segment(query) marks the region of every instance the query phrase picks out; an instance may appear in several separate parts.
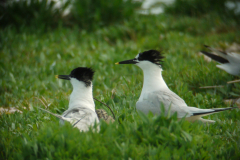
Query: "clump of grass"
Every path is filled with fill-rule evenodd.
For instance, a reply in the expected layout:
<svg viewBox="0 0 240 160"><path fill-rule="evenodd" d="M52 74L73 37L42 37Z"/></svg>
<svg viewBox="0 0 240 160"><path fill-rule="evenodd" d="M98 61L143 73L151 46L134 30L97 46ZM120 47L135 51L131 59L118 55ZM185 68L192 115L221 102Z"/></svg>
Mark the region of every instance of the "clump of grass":
<svg viewBox="0 0 240 160"><path fill-rule="evenodd" d="M4 5L0 5L1 27L13 26L18 29L25 27L31 28L35 30L37 28L42 28L43 31L60 26L66 26L70 27L77 26L85 30L92 30L103 26L107 26L111 24L120 23L131 18L135 16L135 9L141 6L141 2L134 2L131 0L126 1L124 0L117 0L113 1L109 0L101 0L97 1L91 0L71 0L61 1L62 5L58 7L56 5L56 1L42 0L22 0L20 1L5 1ZM70 12L66 15L64 15L64 12L67 8Z"/></svg>

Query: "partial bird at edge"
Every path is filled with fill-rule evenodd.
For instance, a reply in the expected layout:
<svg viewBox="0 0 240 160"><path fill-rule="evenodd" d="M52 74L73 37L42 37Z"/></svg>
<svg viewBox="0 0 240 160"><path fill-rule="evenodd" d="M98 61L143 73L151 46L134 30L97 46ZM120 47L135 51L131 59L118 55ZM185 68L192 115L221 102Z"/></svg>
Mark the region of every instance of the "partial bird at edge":
<svg viewBox="0 0 240 160"><path fill-rule="evenodd" d="M205 51L201 51L201 53L202 53L209 57L215 61L219 63L221 64L219 65L215 65L219 68L235 76L240 76L240 54L234 53L229 53L217 50L217 49L209 47L210 46L205 45L204 46L210 50L215 53L216 54L214 54L210 52Z"/></svg>

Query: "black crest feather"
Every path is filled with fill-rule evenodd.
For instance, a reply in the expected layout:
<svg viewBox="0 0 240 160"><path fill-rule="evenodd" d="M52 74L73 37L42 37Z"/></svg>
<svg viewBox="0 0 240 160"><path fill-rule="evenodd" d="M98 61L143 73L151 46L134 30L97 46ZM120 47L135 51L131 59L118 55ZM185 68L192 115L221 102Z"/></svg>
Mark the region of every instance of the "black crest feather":
<svg viewBox="0 0 240 160"><path fill-rule="evenodd" d="M85 67L80 67L73 69L70 74L69 76L72 78L75 78L79 80L79 81L83 81L86 85L86 86L90 86L93 79L94 71L93 69Z"/></svg>
<svg viewBox="0 0 240 160"><path fill-rule="evenodd" d="M164 61L161 60L165 57L163 55L160 51L154 50L147 50L149 51L145 51L141 53L139 53L139 55L138 60L141 61L147 60L158 65L162 65L159 63Z"/></svg>

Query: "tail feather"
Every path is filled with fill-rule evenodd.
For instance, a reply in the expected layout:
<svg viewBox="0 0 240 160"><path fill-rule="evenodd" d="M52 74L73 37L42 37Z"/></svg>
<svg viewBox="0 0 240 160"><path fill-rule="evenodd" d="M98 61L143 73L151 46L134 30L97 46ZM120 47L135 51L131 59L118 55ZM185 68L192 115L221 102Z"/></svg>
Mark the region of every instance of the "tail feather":
<svg viewBox="0 0 240 160"><path fill-rule="evenodd" d="M225 64L223 63L228 63L230 62L226 59L217 55L215 55L211 53L205 51L201 51L201 53L202 53L214 60L220 63Z"/></svg>
<svg viewBox="0 0 240 160"><path fill-rule="evenodd" d="M193 116L202 115L203 116L215 113L227 110L229 110L234 109L239 107L233 107L229 108L215 108L211 109L214 111L204 112L193 113Z"/></svg>
<svg viewBox="0 0 240 160"><path fill-rule="evenodd" d="M63 117L57 114L52 113L49 111L42 108L38 108L41 109L43 111L44 111L60 119L64 120Z"/></svg>

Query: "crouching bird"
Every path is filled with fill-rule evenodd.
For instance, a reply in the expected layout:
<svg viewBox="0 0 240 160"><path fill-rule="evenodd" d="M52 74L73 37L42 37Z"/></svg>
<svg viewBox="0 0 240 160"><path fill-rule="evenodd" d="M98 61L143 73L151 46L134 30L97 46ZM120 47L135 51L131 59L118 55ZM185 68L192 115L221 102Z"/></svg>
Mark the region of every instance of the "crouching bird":
<svg viewBox="0 0 240 160"><path fill-rule="evenodd" d="M165 112L164 114L167 115L169 112L171 116L176 112L179 119L184 118L189 121L194 121L199 120L203 122L208 122L212 123L216 121L204 119L201 117L211 114L227 110L234 108L224 108L202 109L188 106L183 99L169 89L162 76L162 61L164 57L160 51L154 50L149 50L138 54L135 58L115 63L118 64L134 64L140 67L143 71L144 77L142 91L140 96L136 104L136 109L146 114L150 112L156 115L160 115L162 111L160 106L164 106Z"/></svg>
<svg viewBox="0 0 240 160"><path fill-rule="evenodd" d="M59 118L60 118L60 123L63 124L65 120L69 122L73 125L72 126L77 128L81 131L88 131L90 126L94 126L94 124L98 124L99 120L97 115L95 111L95 104L93 99L92 88L92 83L94 72L91 68L83 67L79 67L74 69L73 69L69 75L57 75L56 78L58 78L70 81L73 87L73 90L70 96L69 104L68 108L62 115L58 115L41 108L40 109L49 113ZM98 132L99 130L99 125L97 128Z"/></svg>

